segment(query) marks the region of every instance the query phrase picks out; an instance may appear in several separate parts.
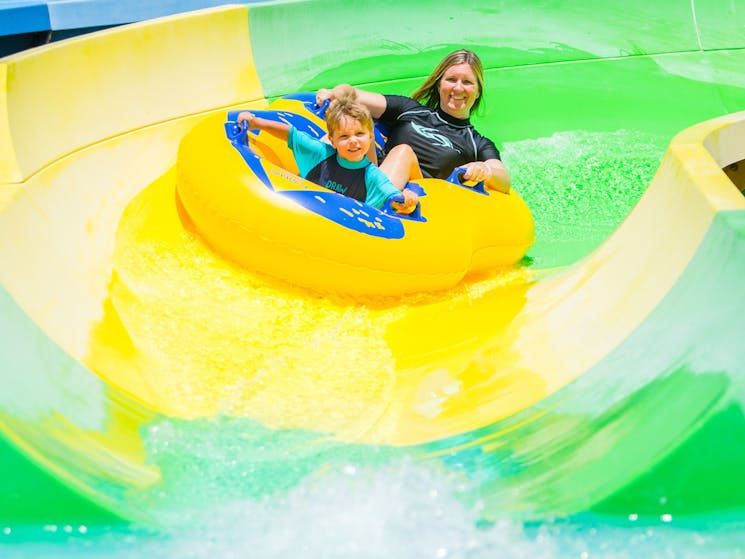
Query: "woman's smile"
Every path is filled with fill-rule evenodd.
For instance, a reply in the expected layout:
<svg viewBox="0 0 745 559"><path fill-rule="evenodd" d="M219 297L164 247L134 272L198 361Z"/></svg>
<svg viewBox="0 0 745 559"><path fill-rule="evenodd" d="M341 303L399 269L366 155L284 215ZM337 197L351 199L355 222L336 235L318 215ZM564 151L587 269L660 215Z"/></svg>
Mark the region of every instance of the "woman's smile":
<svg viewBox="0 0 745 559"><path fill-rule="evenodd" d="M446 70L441 79L438 87L440 96L440 106L443 111L457 118L469 118L471 109L480 95L475 74L469 64L464 63L451 66Z"/></svg>

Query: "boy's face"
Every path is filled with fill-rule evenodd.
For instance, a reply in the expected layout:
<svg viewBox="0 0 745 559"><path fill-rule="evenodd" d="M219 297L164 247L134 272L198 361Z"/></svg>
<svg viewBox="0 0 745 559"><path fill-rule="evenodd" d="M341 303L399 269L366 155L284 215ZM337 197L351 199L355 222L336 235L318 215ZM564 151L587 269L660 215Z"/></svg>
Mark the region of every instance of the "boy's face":
<svg viewBox="0 0 745 559"><path fill-rule="evenodd" d="M358 162L362 160L366 155L371 143L371 133L360 121L347 117L343 117L334 132L328 137L331 144L337 151L340 157L349 161Z"/></svg>

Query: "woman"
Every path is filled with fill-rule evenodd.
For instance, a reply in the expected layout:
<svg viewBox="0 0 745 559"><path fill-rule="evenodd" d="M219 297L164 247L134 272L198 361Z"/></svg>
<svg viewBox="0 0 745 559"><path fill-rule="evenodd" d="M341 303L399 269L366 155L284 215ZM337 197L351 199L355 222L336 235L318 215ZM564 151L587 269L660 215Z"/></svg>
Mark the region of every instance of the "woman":
<svg viewBox="0 0 745 559"><path fill-rule="evenodd" d="M368 107L373 117L391 127L380 167L398 188L403 188L408 181L423 177L447 178L456 167L465 167L464 180L477 182L484 181L487 188L507 193L510 188L510 179L494 143L477 132L470 123L470 115L481 103L483 88L483 68L478 56L470 50L458 50L446 56L422 85L411 97L387 95L361 90L344 83L331 89L319 89L315 100L319 105L326 100L347 94L353 94Z"/></svg>

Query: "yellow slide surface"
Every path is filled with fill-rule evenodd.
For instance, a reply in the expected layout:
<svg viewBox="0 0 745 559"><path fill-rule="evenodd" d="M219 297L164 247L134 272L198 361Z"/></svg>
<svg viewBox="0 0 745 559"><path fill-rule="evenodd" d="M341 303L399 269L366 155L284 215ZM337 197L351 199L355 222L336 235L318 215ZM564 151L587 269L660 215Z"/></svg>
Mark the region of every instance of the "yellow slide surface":
<svg viewBox="0 0 745 559"><path fill-rule="evenodd" d="M226 6L112 29L7 57L0 61L0 296L3 326L3 383L18 380L0 396L0 430L11 444L93 501L133 518L146 513L122 506L128 490L156 483L161 473L145 460L140 431L155 417L190 419L220 416L251 418L272 429L297 428L330 435L342 441L393 446L422 445L484 428L544 402L608 358L642 326L690 268L719 215L745 210L745 199L722 169L745 159L745 112L724 116L684 130L672 141L652 182L630 215L599 248L570 266L545 270L527 265L466 281L447 291L402 297L359 298L323 296L238 267L216 255L185 222L175 198L175 161L180 140L203 118L235 109L267 107L267 97L290 93L276 88L268 92L253 56L252 14L281 13L281 3L274 6Z"/></svg>

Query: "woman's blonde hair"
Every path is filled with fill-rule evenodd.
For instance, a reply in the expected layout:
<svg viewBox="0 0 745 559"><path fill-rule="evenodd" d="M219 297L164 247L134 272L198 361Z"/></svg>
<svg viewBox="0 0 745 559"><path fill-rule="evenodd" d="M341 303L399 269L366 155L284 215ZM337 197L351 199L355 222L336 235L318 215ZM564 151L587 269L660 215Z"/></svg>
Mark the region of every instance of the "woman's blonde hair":
<svg viewBox="0 0 745 559"><path fill-rule="evenodd" d="M422 85L412 94L412 98L417 101L434 110L438 108L440 104L439 89L439 84L445 72L452 66L465 63L469 65L475 74L478 88L478 95L472 108L472 112L476 110L480 104L483 96L484 85L483 66L478 56L475 52L465 49L461 49L448 54L437 66L431 74Z"/></svg>
<svg viewBox="0 0 745 559"><path fill-rule="evenodd" d="M351 94L341 96L331 101L326 113L326 122L329 136L332 136L343 118L350 118L359 122L372 133L373 131L373 121L369 109L357 99L355 94Z"/></svg>

